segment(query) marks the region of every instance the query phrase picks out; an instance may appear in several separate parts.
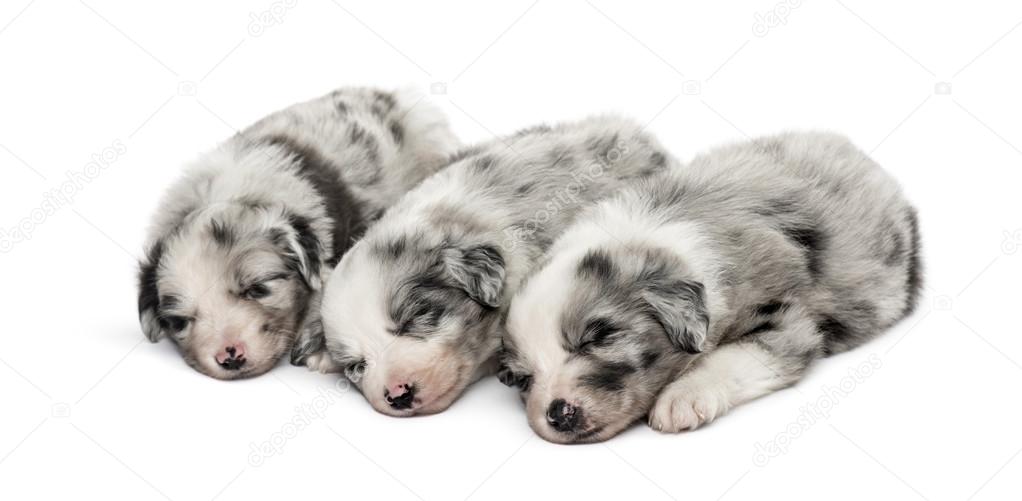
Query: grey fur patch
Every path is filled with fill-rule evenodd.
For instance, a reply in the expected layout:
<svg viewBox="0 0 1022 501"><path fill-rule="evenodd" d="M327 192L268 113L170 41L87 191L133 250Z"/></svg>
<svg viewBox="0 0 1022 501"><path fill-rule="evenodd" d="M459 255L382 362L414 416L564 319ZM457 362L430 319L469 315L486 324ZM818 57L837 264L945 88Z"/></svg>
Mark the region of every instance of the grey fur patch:
<svg viewBox="0 0 1022 501"><path fill-rule="evenodd" d="M743 334L743 337L752 336L765 332L770 331L775 329L776 327L773 323L768 321L769 322L764 322L754 327L750 330Z"/></svg>
<svg viewBox="0 0 1022 501"><path fill-rule="evenodd" d="M384 116L392 111L396 105L396 100L392 94L380 91L375 91L373 95L374 101L371 107L371 112L380 119L383 120Z"/></svg>
<svg viewBox="0 0 1022 501"><path fill-rule="evenodd" d="M347 103L341 100L336 100L334 106L336 111L339 116L343 117L347 115L349 111L349 107Z"/></svg>
<svg viewBox="0 0 1022 501"><path fill-rule="evenodd" d="M906 251L904 239L898 231L893 221L887 221L886 224L891 230L878 238L876 246L878 250L878 259L882 259L885 265L892 267L897 266L905 256Z"/></svg>
<svg viewBox="0 0 1022 501"><path fill-rule="evenodd" d="M820 275L823 264L823 259L822 254L826 246L826 236L818 226L810 225L788 225L782 227L782 232L794 243L804 250L807 268L812 277L816 277Z"/></svg>
<svg viewBox="0 0 1022 501"><path fill-rule="evenodd" d="M610 160L610 155L613 150L620 148L619 141L619 135L615 133L608 136L595 136L588 139L586 145L595 155L598 158L602 160Z"/></svg>
<svg viewBox="0 0 1022 501"><path fill-rule="evenodd" d="M581 385L604 391L621 391L625 386L625 379L636 372L636 367L624 362L604 362L596 365L592 372L585 374L578 379Z"/></svg>
<svg viewBox="0 0 1022 501"><path fill-rule="evenodd" d="M518 195L527 195L535 189L536 183L534 182L525 182L517 187L515 193Z"/></svg>
<svg viewBox="0 0 1022 501"><path fill-rule="evenodd" d="M753 209L753 212L759 215L770 217L781 215L786 215L796 213L798 209L796 202L790 199L776 198L772 198L764 201Z"/></svg>
<svg viewBox="0 0 1022 501"><path fill-rule="evenodd" d="M399 122L395 121L390 121L388 127L390 133L395 144L399 145L403 143L404 137L404 128Z"/></svg>
<svg viewBox="0 0 1022 501"><path fill-rule="evenodd" d="M826 315L818 322L817 326L819 330L827 339L831 343L842 343L851 339L853 335L848 326L832 316Z"/></svg>
<svg viewBox="0 0 1022 501"><path fill-rule="evenodd" d="M221 221L213 220L210 224L210 234L214 242L218 245L225 248L230 248L235 244L237 237L233 229Z"/></svg>
<svg viewBox="0 0 1022 501"><path fill-rule="evenodd" d="M408 237L403 235L383 242L378 242L371 247L373 253L383 259L388 259L392 260L397 259L404 255L409 246Z"/></svg>
<svg viewBox="0 0 1022 501"><path fill-rule="evenodd" d="M661 355L660 353L656 351L651 350L642 353L641 362L641 368L645 370L650 368L660 359Z"/></svg>
<svg viewBox="0 0 1022 501"><path fill-rule="evenodd" d="M605 251L595 249L588 252L579 263L576 272L581 277L586 277L598 280L612 280L617 272L617 269L610 257Z"/></svg>
<svg viewBox="0 0 1022 501"><path fill-rule="evenodd" d="M772 315L787 308L788 306L787 304L781 301L776 300L761 305L756 308L756 315L767 316Z"/></svg>
<svg viewBox="0 0 1022 501"><path fill-rule="evenodd" d="M655 169L661 169L665 167L667 163L667 157L661 152L654 152L650 157L650 165Z"/></svg>

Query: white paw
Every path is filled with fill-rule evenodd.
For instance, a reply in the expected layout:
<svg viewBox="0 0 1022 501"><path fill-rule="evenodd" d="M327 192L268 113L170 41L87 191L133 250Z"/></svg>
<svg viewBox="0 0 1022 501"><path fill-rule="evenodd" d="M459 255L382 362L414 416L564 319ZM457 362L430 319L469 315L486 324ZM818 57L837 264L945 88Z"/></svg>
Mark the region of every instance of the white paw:
<svg viewBox="0 0 1022 501"><path fill-rule="evenodd" d="M711 387L692 387L688 385L682 384L669 386L657 399L649 415L649 425L655 430L667 433L675 433L685 430L693 430L704 424L708 423L727 412L729 405L725 393Z"/></svg>
<svg viewBox="0 0 1022 501"><path fill-rule="evenodd" d="M325 374L330 373L340 372L340 368L334 363L325 350L324 351L320 351L307 356L305 363L306 367L311 371L323 373Z"/></svg>

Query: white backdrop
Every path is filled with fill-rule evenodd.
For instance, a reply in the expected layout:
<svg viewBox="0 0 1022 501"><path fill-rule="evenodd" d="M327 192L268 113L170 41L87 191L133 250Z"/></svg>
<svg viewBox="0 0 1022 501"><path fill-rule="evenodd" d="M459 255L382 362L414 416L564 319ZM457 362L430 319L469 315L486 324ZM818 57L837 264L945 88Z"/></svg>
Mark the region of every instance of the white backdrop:
<svg viewBox="0 0 1022 501"><path fill-rule="evenodd" d="M0 3L0 309L0 498L11 499L74 497L141 499L361 498L412 499L760 499L764 497L848 499L1004 499L1022 489L1022 339L1018 319L1022 266L1022 64L1022 2L868 2L848 0L763 0L690 4L597 0L380 4L348 1L165 2L11 0ZM401 420L375 414L358 394L336 390L337 379L285 365L266 376L235 383L216 382L187 368L168 343L145 343L136 321L135 262L157 197L186 161L268 112L348 84L419 87L446 111L464 142L483 140L537 122L576 118L595 111L622 111L645 121L682 160L714 144L788 129L827 128L847 134L899 178L920 211L927 269L926 293L916 315L861 349L820 362L798 386L741 407L703 430L669 437L640 426L604 444L566 447L547 444L529 432L517 395L494 380L482 381L442 415Z"/></svg>

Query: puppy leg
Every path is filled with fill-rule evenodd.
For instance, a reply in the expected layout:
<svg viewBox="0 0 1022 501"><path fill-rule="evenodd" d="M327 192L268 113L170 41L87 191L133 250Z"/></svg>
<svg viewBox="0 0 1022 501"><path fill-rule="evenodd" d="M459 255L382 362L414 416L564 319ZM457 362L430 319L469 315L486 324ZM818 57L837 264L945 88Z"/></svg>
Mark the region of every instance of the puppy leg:
<svg viewBox="0 0 1022 501"><path fill-rule="evenodd" d="M326 349L325 342L325 335L320 315L321 293L317 291L309 300L309 310L303 323L298 332L291 352L290 361L293 366L305 366L311 371L317 371L323 373L330 373L341 372L341 367L335 364Z"/></svg>
<svg viewBox="0 0 1022 501"><path fill-rule="evenodd" d="M800 379L809 363L821 354L822 338L814 323L801 309L789 308L770 321L763 323L735 342L720 346L696 360L694 366L665 388L658 397L649 415L649 423L654 429L665 432L677 432L687 429L694 429L719 417L735 406L793 384Z"/></svg>
<svg viewBox="0 0 1022 501"><path fill-rule="evenodd" d="M333 361L328 352L324 349L307 356L304 365L311 371L319 372L324 374L331 373L338 373L342 372L342 368Z"/></svg>

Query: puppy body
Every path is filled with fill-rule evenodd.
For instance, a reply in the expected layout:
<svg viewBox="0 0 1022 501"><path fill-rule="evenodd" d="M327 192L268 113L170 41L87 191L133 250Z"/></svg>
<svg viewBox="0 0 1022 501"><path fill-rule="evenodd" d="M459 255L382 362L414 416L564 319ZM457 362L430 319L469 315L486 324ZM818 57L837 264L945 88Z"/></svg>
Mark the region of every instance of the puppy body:
<svg viewBox="0 0 1022 501"><path fill-rule="evenodd" d="M630 180L656 173L673 161L657 142L632 121L614 117L595 117L575 123L531 128L505 138L464 150L454 158L452 164L405 196L345 255L325 289L322 311L328 350L378 411L397 416L441 411L457 398L469 383L494 369L494 356L499 346L499 325L510 297L535 261L585 204L604 197Z"/></svg>
<svg viewBox="0 0 1022 501"><path fill-rule="evenodd" d="M329 371L329 358L321 355L322 334L317 312L321 283L365 227L414 185L437 170L458 145L442 114L406 92L394 93L362 88L345 88L269 115L197 159L163 197L149 232L147 257L141 262L139 304L140 319L145 335L154 342L165 336L173 340L188 363L204 374L223 379L256 375L270 369L282 355L293 349L292 362Z"/></svg>
<svg viewBox="0 0 1022 501"><path fill-rule="evenodd" d="M631 187L583 215L553 246L546 261L515 297L508 313L504 380L524 387L530 425L543 437L556 442L583 442L608 439L648 412L651 426L664 432L695 428L743 402L794 383L813 360L860 345L911 312L922 282L916 213L903 198L895 181L846 139L825 133L787 134L723 148L695 159L690 165Z"/></svg>

